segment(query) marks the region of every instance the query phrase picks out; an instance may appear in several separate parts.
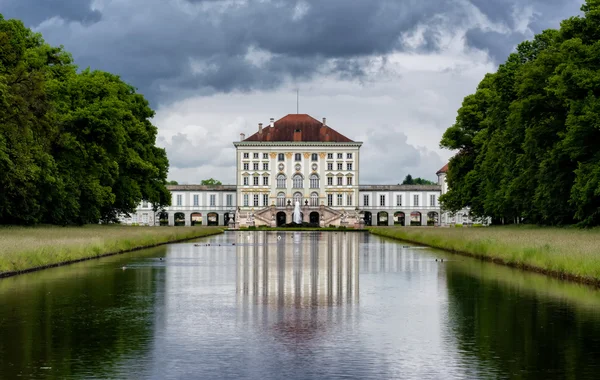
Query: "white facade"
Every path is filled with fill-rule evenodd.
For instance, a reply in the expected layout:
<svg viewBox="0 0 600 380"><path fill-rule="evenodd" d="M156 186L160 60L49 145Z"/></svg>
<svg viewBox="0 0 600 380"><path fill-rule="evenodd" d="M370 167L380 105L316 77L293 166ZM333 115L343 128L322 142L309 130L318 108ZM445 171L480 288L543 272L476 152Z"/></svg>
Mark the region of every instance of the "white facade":
<svg viewBox="0 0 600 380"><path fill-rule="evenodd" d="M315 207L323 205L338 209L355 209L358 199L359 164L361 143L251 142L236 142L237 176L237 200L241 211L250 211L270 206L283 207L295 204L295 200L299 200L301 204Z"/></svg>
<svg viewBox="0 0 600 380"><path fill-rule="evenodd" d="M471 216L470 212L470 208L467 207L462 209L455 213L451 213L447 211L442 212L441 217L441 225L451 225L449 226L458 225L468 225L479 224L487 226L487 225L491 224L491 218L475 218ZM447 174L445 170L441 170L437 172L438 178L438 185L440 186L442 195L447 193L449 189L446 178ZM447 167L444 168L447 170Z"/></svg>

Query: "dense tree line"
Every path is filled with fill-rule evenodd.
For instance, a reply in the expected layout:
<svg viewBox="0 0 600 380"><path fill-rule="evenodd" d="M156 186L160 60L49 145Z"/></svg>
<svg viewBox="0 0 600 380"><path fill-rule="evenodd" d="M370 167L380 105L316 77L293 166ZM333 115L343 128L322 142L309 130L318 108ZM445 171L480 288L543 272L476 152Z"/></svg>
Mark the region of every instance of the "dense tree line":
<svg viewBox="0 0 600 380"><path fill-rule="evenodd" d="M117 76L105 72L85 70L78 73L70 55L60 47L53 47L17 20L6 20L0 16L0 224L29 224L40 223L65 224L80 224L114 220L117 214L131 212L142 199L163 205L169 204L170 196L165 187L168 163L165 151L155 146L157 130L150 121L154 113L145 99Z"/></svg>
<svg viewBox="0 0 600 380"><path fill-rule="evenodd" d="M507 223L521 222L548 225L561 225L577 223L583 226L600 226L600 0L589 0L581 7L585 15L564 20L559 30L546 30L532 40L521 43L496 72L485 76L474 94L467 96L458 112L456 123L444 133L440 146L459 151L450 161L447 178L450 191L440 198L445 208L454 212L468 205L475 216L491 216L496 222Z"/></svg>
<svg viewBox="0 0 600 380"><path fill-rule="evenodd" d="M438 183L429 180L418 177L417 178L413 178L411 174L408 174L405 178L402 183L402 185L434 185Z"/></svg>

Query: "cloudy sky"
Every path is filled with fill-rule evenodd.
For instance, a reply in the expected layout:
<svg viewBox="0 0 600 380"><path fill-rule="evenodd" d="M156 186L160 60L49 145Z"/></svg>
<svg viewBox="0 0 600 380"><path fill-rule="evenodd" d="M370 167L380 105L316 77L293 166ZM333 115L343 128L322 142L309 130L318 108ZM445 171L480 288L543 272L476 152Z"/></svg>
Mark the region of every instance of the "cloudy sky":
<svg viewBox="0 0 600 380"><path fill-rule="evenodd" d="M439 142L444 130L452 124L464 96L472 93L485 73L494 71L518 43L547 28L557 28L561 20L579 14L582 0L182 0L0 0L0 12L7 18L19 18L53 45L64 45L80 67L104 70L120 75L148 98L157 112L154 122L159 129L159 144L167 149L171 167L169 177L182 183L196 183L211 176L227 183L234 183L234 141L243 133L255 133L258 123L296 112L296 88L300 93L300 111L319 119L326 117L330 126L352 139L363 142L361 161L361 183L399 183L407 173L435 180L435 173L453 153L439 148Z"/></svg>

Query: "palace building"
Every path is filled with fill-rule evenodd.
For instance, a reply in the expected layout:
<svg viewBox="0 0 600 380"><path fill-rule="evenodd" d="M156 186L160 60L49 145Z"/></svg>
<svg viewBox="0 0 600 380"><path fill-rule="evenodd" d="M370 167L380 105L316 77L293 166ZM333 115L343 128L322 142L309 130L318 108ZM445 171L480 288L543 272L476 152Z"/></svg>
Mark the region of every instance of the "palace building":
<svg viewBox="0 0 600 380"><path fill-rule="evenodd" d="M318 226L401 225L439 225L459 221L446 213L441 212L438 200L440 195L447 191L445 176L447 165L438 172L438 185L360 185L360 150L362 142L354 141L329 126L325 118L320 121L306 114L290 114L278 120L271 119L268 125L259 123L255 133L247 137L242 133L239 141L233 143L236 149L236 183L232 185L209 186L195 185L183 185L167 186L172 194L172 205L154 214L151 203L143 202L132 216L122 218L122 222L150 225L166 224L171 225L223 225L237 228L252 226L278 226L291 223L295 203L299 203L303 222Z"/></svg>

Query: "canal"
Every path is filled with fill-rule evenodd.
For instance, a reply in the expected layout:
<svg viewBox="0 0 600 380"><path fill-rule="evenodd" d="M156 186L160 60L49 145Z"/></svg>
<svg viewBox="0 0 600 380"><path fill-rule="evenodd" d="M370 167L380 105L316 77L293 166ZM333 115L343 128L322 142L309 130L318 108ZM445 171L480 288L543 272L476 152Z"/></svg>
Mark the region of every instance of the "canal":
<svg viewBox="0 0 600 380"><path fill-rule="evenodd" d="M95 260L0 280L0 378L70 379L105 378L133 379L140 378L273 379L349 378L359 379L430 378L508 378L531 379L597 378L600 369L600 292L592 288L421 247L415 247L363 233L339 232L230 232L210 238Z"/></svg>

